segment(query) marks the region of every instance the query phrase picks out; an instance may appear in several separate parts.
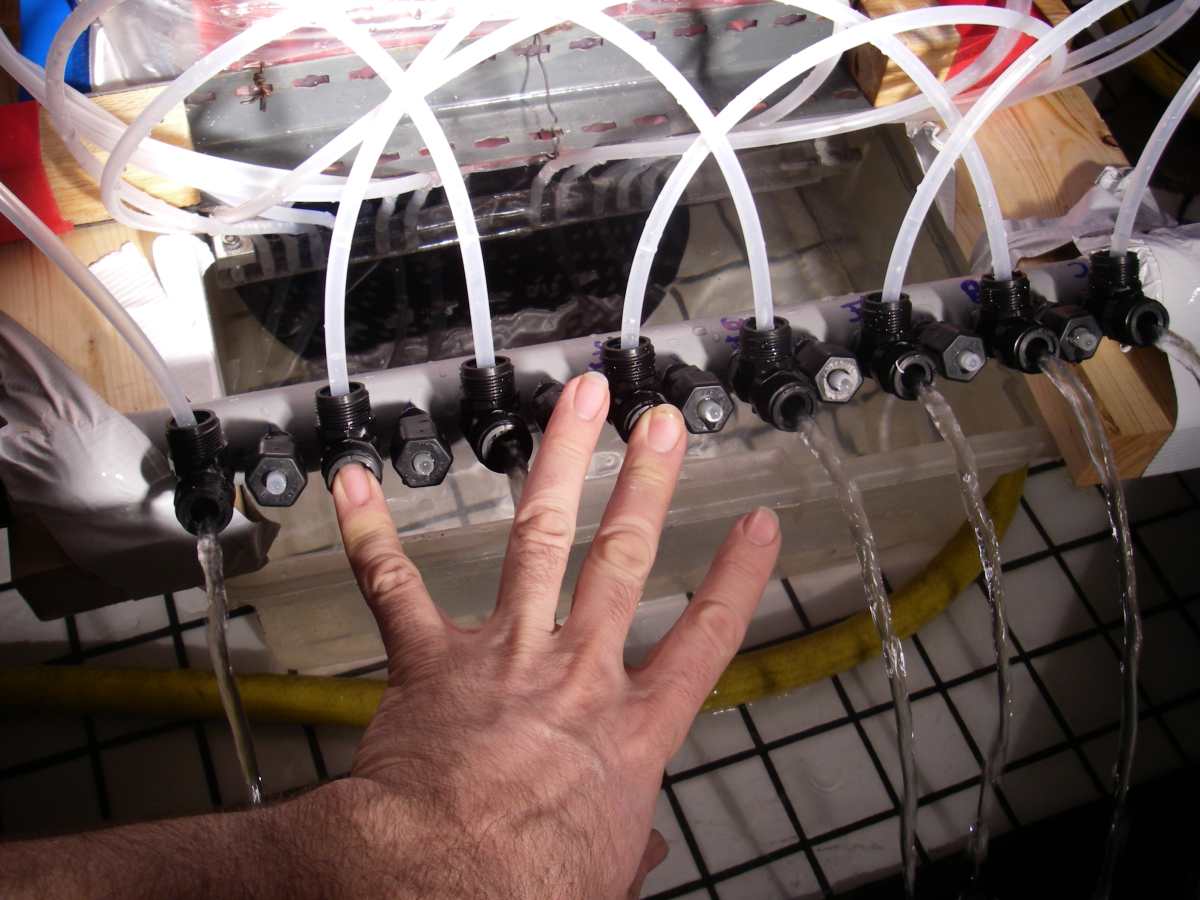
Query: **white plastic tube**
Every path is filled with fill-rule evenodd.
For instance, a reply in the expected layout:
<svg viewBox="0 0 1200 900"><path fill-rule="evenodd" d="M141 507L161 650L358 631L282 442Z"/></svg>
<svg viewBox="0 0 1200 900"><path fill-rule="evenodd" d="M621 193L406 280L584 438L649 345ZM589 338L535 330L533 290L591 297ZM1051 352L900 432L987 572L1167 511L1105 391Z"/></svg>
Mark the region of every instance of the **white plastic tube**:
<svg viewBox="0 0 1200 900"><path fill-rule="evenodd" d="M1110 247L1111 256L1122 256L1127 250L1137 212L1148 188L1150 179L1170 139L1200 92L1200 64L1196 65L1173 98L1154 129L1129 179L1118 213Z"/></svg>
<svg viewBox="0 0 1200 900"><path fill-rule="evenodd" d="M345 343L346 281L355 227L368 184L388 139L405 113L409 113L429 151L441 179L455 224L463 260L476 362L483 367L495 365L486 276L474 212L465 181L449 143L423 95L413 90L413 80L368 33L339 11L323 11L312 8L319 21L381 76L392 91L359 149L347 181L332 232L325 287L325 338L330 392L336 397L350 392ZM413 64L419 74L425 51L435 57L443 46L451 50L474 26L460 16L442 29L437 43L431 42Z"/></svg>
<svg viewBox="0 0 1200 900"><path fill-rule="evenodd" d="M960 117L939 81L894 35L902 31L968 21L974 24L990 24L1013 29L1029 28L1034 20L1017 12L987 7L959 7L922 9L871 20L830 0L806 0L802 7L821 15L852 17L859 24L836 33L799 52L762 75L733 99L718 116L718 124L727 131L767 95L827 58L837 58L848 49L870 41L890 56L911 78L949 124ZM703 145L695 140L684 154L659 195L643 229L627 286L622 321L622 333L637 336L651 263L668 220L687 185L707 155ZM999 217L999 202L981 159L976 188L985 207L989 196L994 214ZM1001 258L1008 260L1006 243ZM1003 240L1003 221L998 224Z"/></svg>
<svg viewBox="0 0 1200 900"><path fill-rule="evenodd" d="M35 214L4 184L0 182L0 211L80 289L112 325L142 362L161 392L176 423L182 426L195 425L194 416L184 392L149 339L125 309L99 280Z"/></svg>
<svg viewBox="0 0 1200 900"><path fill-rule="evenodd" d="M921 226L937 193L950 170L986 119L1000 104L1054 49L1065 46L1069 40L1128 0L1094 0L1064 20L1018 58L984 93L980 99L952 130L943 148L928 169L911 202L893 248L885 277L883 299L899 299L908 264Z"/></svg>

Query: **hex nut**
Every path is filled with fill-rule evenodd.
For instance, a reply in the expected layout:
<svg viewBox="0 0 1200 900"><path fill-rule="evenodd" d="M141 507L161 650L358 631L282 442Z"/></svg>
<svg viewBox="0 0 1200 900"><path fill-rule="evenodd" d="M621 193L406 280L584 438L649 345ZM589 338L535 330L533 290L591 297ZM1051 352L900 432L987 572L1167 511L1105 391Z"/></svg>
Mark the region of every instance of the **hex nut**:
<svg viewBox="0 0 1200 900"><path fill-rule="evenodd" d="M678 363L668 368L663 378L663 393L668 401L681 411L688 431L693 434L715 433L721 431L733 413L733 401L717 376L694 365Z"/></svg>
<svg viewBox="0 0 1200 900"><path fill-rule="evenodd" d="M974 379L982 369L987 357L986 347L982 338L949 323L937 321L929 321L918 326L915 333L917 343L932 356L936 364L938 374L950 380L968 382Z"/></svg>
<svg viewBox="0 0 1200 900"><path fill-rule="evenodd" d="M448 442L439 432L437 426L430 414L415 407L411 407L402 414L397 422L391 448L391 458L394 469L407 487L414 488L435 486L443 482L453 462L453 452Z"/></svg>
<svg viewBox="0 0 1200 900"><path fill-rule="evenodd" d="M254 464L246 475L245 484L259 506L279 508L293 506L307 486L307 473L292 436L288 433L273 430L265 435L260 441ZM278 490L279 483L277 478L271 478L273 473L281 473L284 479L282 490Z"/></svg>
<svg viewBox="0 0 1200 900"><path fill-rule="evenodd" d="M1057 340L1059 357L1068 362L1078 363L1090 358L1094 355L1103 336L1103 332L1098 321L1084 307L1068 304L1056 304L1044 307L1037 315L1038 323L1052 332Z"/></svg>
<svg viewBox="0 0 1200 900"><path fill-rule="evenodd" d="M857 359L851 351L834 344L810 339L801 340L796 346L794 357L797 368L812 379L823 403L845 403L850 401L861 387L863 379Z"/></svg>

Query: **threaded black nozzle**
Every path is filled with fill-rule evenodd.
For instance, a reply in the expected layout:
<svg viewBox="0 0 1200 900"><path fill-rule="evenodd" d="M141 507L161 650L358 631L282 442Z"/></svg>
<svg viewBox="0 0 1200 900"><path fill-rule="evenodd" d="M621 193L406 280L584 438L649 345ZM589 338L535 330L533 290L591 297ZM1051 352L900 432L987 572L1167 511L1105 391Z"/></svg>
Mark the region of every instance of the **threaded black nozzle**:
<svg viewBox="0 0 1200 900"><path fill-rule="evenodd" d="M1033 314L1033 306L1030 283L1027 276L1019 270L1014 270L1010 279L997 279L990 273L983 275L980 280L980 301L982 305L995 311L996 318L1001 319L1027 317Z"/></svg>
<svg viewBox="0 0 1200 900"><path fill-rule="evenodd" d="M793 335L789 321L781 317L775 317L773 327L766 329L759 329L755 318L751 317L743 321L740 334L740 349L745 357L761 367L777 366L790 359L793 351Z"/></svg>
<svg viewBox="0 0 1200 900"><path fill-rule="evenodd" d="M908 294L901 294L897 301L887 301L883 299L882 292L874 292L863 296L861 308L863 329L884 340L901 339L912 327L912 305Z"/></svg>
<svg viewBox="0 0 1200 900"><path fill-rule="evenodd" d="M1093 252L1090 256L1089 286L1093 288L1101 287L1107 292L1122 290L1136 290L1141 288L1139 262L1136 253L1129 251L1114 257L1107 248Z"/></svg>
<svg viewBox="0 0 1200 900"><path fill-rule="evenodd" d="M210 410L199 409L194 411L196 422L190 426L179 426L173 417L168 423L166 434L170 457L177 475L181 478L213 463L226 446L226 441L220 421Z"/></svg>
<svg viewBox="0 0 1200 900"><path fill-rule="evenodd" d="M619 337L610 338L603 343L601 359L605 376L615 385L614 390L621 386L634 390L647 388L652 389L656 379L656 356L654 347L649 338L643 336L638 339L637 347L623 348Z"/></svg>
<svg viewBox="0 0 1200 900"><path fill-rule="evenodd" d="M488 408L510 408L516 399L515 370L510 360L506 357L498 356L492 366L479 366L474 358L466 361L460 366L460 383L465 401Z"/></svg>
<svg viewBox="0 0 1200 900"><path fill-rule="evenodd" d="M215 534L223 530L232 519L234 503L233 473L226 460L226 441L219 418L207 410L195 410L195 425L181 426L173 419L168 423L166 435L172 463L178 480L174 494L174 506L177 519L186 530L194 535Z"/></svg>
<svg viewBox="0 0 1200 900"><path fill-rule="evenodd" d="M341 437L363 439L368 437L373 418L369 393L363 384L351 381L349 394L333 396L329 386L321 387L316 393L316 407L318 419L318 426L324 440L326 434L330 435L329 441Z"/></svg>

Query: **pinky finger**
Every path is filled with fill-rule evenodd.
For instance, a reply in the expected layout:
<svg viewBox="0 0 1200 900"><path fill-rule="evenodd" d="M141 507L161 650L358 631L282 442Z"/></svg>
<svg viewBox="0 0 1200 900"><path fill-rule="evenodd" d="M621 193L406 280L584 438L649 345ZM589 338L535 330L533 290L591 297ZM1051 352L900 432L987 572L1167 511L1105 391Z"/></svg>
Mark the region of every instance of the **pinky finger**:
<svg viewBox="0 0 1200 900"><path fill-rule="evenodd" d="M631 675L650 705L649 719L665 732L661 735L673 749L681 742L698 710L739 647L777 561L780 543L779 521L772 511L761 507L737 522L724 542L697 593L673 627L653 650L647 663Z"/></svg>

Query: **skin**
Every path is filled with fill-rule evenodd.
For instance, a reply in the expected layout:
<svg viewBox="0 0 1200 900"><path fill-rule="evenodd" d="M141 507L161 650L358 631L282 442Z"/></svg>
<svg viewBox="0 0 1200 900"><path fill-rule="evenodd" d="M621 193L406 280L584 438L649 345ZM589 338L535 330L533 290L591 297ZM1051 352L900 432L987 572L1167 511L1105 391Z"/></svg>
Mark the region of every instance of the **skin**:
<svg viewBox="0 0 1200 900"><path fill-rule="evenodd" d="M735 524L688 608L640 667L624 666L622 648L651 567L687 443L681 417L673 407L660 406L637 422L617 485L578 578L570 614L560 627L553 618L573 538L584 476L607 412L608 394L604 378L591 373L568 383L554 413L514 520L495 611L482 627L468 630L452 623L435 606L399 540L378 483L357 466L340 472L332 492L349 560L378 624L388 655L388 688L356 754L351 776L265 808L120 827L80 835L0 845L0 894L10 897L150 896L328 896L621 898L638 895L644 876L666 856L666 843L650 826L664 766L681 744L701 703L738 647L777 558L780 531L774 513L758 509Z"/></svg>

